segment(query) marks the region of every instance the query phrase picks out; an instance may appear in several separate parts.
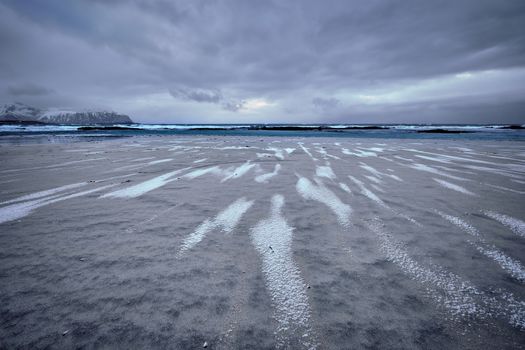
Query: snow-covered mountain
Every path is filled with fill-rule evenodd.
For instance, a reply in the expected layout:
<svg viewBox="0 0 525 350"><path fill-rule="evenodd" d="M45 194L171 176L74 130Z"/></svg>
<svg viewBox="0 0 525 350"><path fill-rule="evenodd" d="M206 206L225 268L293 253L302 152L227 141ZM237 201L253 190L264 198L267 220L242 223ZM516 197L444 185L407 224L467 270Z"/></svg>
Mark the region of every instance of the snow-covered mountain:
<svg viewBox="0 0 525 350"><path fill-rule="evenodd" d="M129 116L107 111L83 111L61 110L55 110L51 109L47 110L40 109L29 106L22 103L17 102L12 104L8 104L0 107L0 122L34 122L56 124L70 124L79 125L102 124L128 124L133 123Z"/></svg>
<svg viewBox="0 0 525 350"><path fill-rule="evenodd" d="M37 121L42 113L41 109L34 108L18 102L11 104L7 104L1 107L0 108L0 121Z"/></svg>

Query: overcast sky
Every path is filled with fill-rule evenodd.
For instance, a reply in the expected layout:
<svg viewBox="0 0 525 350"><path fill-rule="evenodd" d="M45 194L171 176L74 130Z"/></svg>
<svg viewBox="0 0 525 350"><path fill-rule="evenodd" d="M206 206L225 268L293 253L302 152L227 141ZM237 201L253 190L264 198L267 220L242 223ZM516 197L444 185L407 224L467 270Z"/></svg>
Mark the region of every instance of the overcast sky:
<svg viewBox="0 0 525 350"><path fill-rule="evenodd" d="M370 0L312 1L235 1L67 0L0 0L0 103L21 102L45 108L109 109L128 114L138 122L193 123L252 123L256 122L325 123L453 123L525 123L525 0L379 1Z"/></svg>

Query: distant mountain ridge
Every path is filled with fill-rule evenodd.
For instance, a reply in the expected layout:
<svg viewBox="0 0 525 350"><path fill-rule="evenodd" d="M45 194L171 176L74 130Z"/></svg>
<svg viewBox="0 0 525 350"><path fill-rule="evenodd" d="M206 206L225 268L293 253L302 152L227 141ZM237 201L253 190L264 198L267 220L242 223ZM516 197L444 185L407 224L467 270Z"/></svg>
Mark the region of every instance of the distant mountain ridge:
<svg viewBox="0 0 525 350"><path fill-rule="evenodd" d="M56 124L88 125L99 124L131 124L133 122L129 116L111 111L79 111L57 110L44 110L29 106L22 103L17 102L12 104L6 104L0 108L0 122L15 122L28 123L33 122L37 123Z"/></svg>

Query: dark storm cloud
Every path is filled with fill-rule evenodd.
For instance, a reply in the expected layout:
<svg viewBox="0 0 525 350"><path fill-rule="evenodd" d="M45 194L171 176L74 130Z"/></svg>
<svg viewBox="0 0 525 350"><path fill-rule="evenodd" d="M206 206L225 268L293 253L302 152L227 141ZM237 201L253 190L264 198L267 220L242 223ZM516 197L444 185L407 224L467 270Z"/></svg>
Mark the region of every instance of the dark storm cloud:
<svg viewBox="0 0 525 350"><path fill-rule="evenodd" d="M490 100L492 105L482 110L506 110L516 122L523 111L515 96L524 96L525 88L519 79L508 82L505 72L512 71L518 78L525 78L525 2L520 0L496 1L491 0L435 1L354 1L344 0L310 1L124 1L0 0L0 87L4 92L0 99L7 102L12 95L9 89L29 81L67 93L52 96L54 104L60 98L63 104L84 105L100 104L125 111L146 121L150 110L163 121L178 121L169 117L181 114L199 116L216 112L253 115L254 121L275 121L269 115L279 115L289 122L300 121L308 115L311 121L352 121L359 116L378 118L387 115L394 121L403 121L408 106L420 106L419 121L424 122L440 114L459 116L481 111L477 106ZM445 85L448 93L434 96L435 79ZM482 73L487 71L497 72L488 81ZM462 81L468 78L472 81L467 91ZM221 121L228 121L228 114L220 114ZM423 107L429 103L436 107L432 110ZM493 86L487 100L487 85ZM494 120L503 117L493 111ZM46 103L41 94L39 102ZM398 91L407 91L399 97Z"/></svg>

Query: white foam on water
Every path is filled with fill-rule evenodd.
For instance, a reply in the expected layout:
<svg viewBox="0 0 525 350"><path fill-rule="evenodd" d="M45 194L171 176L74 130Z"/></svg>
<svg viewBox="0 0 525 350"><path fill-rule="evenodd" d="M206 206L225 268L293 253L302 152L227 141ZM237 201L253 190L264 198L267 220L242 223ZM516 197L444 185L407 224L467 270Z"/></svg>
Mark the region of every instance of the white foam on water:
<svg viewBox="0 0 525 350"><path fill-rule="evenodd" d="M447 272L442 268L438 267L434 269L423 266L409 255L404 245L394 240L392 236L384 230L383 224L377 219L367 223L368 228L379 237L381 251L386 255L387 259L396 265L406 274L412 279L426 286L431 297L439 304L451 313L455 317L468 317L473 316L484 317L487 311L475 301L475 296L481 293L472 285L468 281L464 281L457 275Z"/></svg>
<svg viewBox="0 0 525 350"><path fill-rule="evenodd" d="M300 177L296 185L296 189L302 197L308 200L315 200L324 204L333 211L341 225L346 226L350 225L350 215L352 214L352 210L349 205L344 203L331 191L320 182L314 184L306 178Z"/></svg>
<svg viewBox="0 0 525 350"><path fill-rule="evenodd" d="M259 183L267 183L270 179L278 174L281 168L281 166L280 164L276 164L273 171L269 173L262 174L255 177L255 181Z"/></svg>
<svg viewBox="0 0 525 350"><path fill-rule="evenodd" d="M112 185L107 185L93 189L75 193L66 195L54 195L47 197L37 199L19 203L12 204L4 207L0 207L0 224L3 223L19 219L28 215L33 211L41 207L61 201L85 195L106 189L107 188L115 186L114 184L110 184Z"/></svg>
<svg viewBox="0 0 525 350"><path fill-rule="evenodd" d="M299 142L298 144L301 148L312 160L316 161L318 160L314 157L313 156L309 151L309 149L304 146L303 143Z"/></svg>
<svg viewBox="0 0 525 350"><path fill-rule="evenodd" d="M288 155L292 153L297 149L295 148L285 148L284 150L286 151Z"/></svg>
<svg viewBox="0 0 525 350"><path fill-rule="evenodd" d="M173 160L174 159L170 158L168 159L162 159L149 162L148 165L153 165L162 163L169 162Z"/></svg>
<svg viewBox="0 0 525 350"><path fill-rule="evenodd" d="M456 176L446 173L442 171L429 166L422 164L417 163L413 164L407 165L409 167L416 170L430 173L457 180L462 181L470 181L472 180Z"/></svg>
<svg viewBox="0 0 525 350"><path fill-rule="evenodd" d="M191 169L188 167L186 168L170 172L153 178L135 185L102 195L100 198L135 198L140 196L148 192L152 191L161 187L165 185L174 180L172 177L186 170Z"/></svg>
<svg viewBox="0 0 525 350"><path fill-rule="evenodd" d="M241 177L244 175L253 168L255 167L255 164L251 164L250 160L245 162L245 163L240 166L236 168L227 176L222 179L221 182L223 182L227 181L231 179L236 179Z"/></svg>
<svg viewBox="0 0 525 350"><path fill-rule="evenodd" d="M206 235L215 230L220 230L226 234L230 234L238 224L245 212L253 205L254 201L248 201L244 197L235 201L218 214L214 219L207 219L193 232L184 239L178 252L177 257L181 257L184 253L193 248L204 239Z"/></svg>
<svg viewBox="0 0 525 350"><path fill-rule="evenodd" d="M525 238L525 221L520 220L507 215L502 214L492 211L485 211L484 214L493 219L497 221L511 229L511 231L520 236Z"/></svg>
<svg viewBox="0 0 525 350"><path fill-rule="evenodd" d="M336 176L329 164L328 162L325 166L316 166L316 176L320 177L324 177L329 179L331 180L335 180L336 178Z"/></svg>
<svg viewBox="0 0 525 350"><path fill-rule="evenodd" d="M204 162L208 159L206 158L202 158L204 159L201 159L193 161L193 163L196 163L194 164Z"/></svg>
<svg viewBox="0 0 525 350"><path fill-rule="evenodd" d="M83 182L79 183L71 184L68 185L57 187L51 189L40 191L25 195L6 201L0 203L0 205L4 205L17 202L31 200L47 196L50 196L57 193L65 191L83 186L87 184L87 182Z"/></svg>
<svg viewBox="0 0 525 350"><path fill-rule="evenodd" d="M342 183L339 183L339 187L344 191L351 194L352 192L350 188L344 183L340 182Z"/></svg>
<svg viewBox="0 0 525 350"><path fill-rule="evenodd" d="M436 213L476 239L473 241L469 240L469 243L475 247L479 252L497 262L502 269L508 273L514 278L521 282L525 282L525 269L520 262L508 256L493 245L486 242L486 241L476 228L471 225L460 218L437 211Z"/></svg>
<svg viewBox="0 0 525 350"><path fill-rule="evenodd" d="M301 346L308 349L317 349L317 342L311 326L311 313L307 293L307 286L302 277L299 269L293 259L292 244L294 228L288 225L281 213L285 198L281 195L277 194L272 197L271 212L269 217L260 221L251 231L252 242L262 259L262 269L274 309L274 317L278 324L276 335L278 348L289 348L297 346L295 342L299 341Z"/></svg>
<svg viewBox="0 0 525 350"><path fill-rule="evenodd" d="M447 181L435 178L431 178L442 186L449 189L465 194L473 196L477 196L476 194L468 190L461 186L448 182Z"/></svg>

